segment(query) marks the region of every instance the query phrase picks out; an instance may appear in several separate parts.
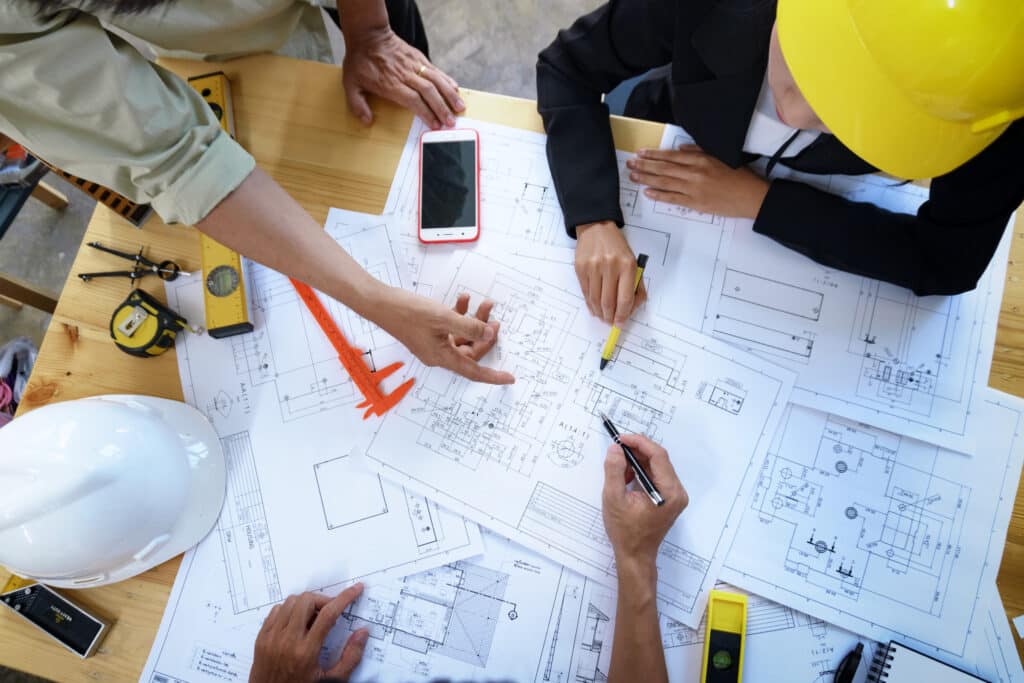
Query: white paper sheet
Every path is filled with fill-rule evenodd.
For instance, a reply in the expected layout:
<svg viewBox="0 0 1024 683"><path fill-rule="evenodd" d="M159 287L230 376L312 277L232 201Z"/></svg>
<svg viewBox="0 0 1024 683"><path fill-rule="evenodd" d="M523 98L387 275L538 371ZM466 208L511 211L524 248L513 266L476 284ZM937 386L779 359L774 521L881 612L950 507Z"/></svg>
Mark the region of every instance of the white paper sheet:
<svg viewBox="0 0 1024 683"><path fill-rule="evenodd" d="M975 607L984 589L995 581L1024 455L1021 433L1024 400L989 389L990 395L971 414L980 439L978 454L973 458L810 409L792 405L764 461L754 494L727 559L722 579L876 640L897 639L924 651L941 650L964 657L972 625L986 604Z"/></svg>
<svg viewBox="0 0 1024 683"><path fill-rule="evenodd" d="M577 292L572 266L551 264L542 269L501 253L493 258L480 246L437 258L429 247L418 281L450 305L462 291L497 302L493 314L502 324L498 345L486 363L513 372L518 382L509 388L475 384L436 368L417 373L417 387L388 415L367 451L367 458L383 475L597 580L612 583L615 575L611 550L604 533L600 509L604 454L609 442L596 413L606 411L624 432L641 432L666 445L686 486L703 494L692 499L687 519L671 533L660 556L660 597L666 614L697 624L724 551L739 519L735 516L752 485L751 463L760 461L786 397L790 373L734 348L650 315L636 315L623 332L615 358L603 373L597 367L608 327L591 318Z"/></svg>
<svg viewBox="0 0 1024 683"><path fill-rule="evenodd" d="M456 126L475 129L480 137L481 243L501 238L506 253L538 261L539 268L547 261L573 264L575 241L568 236L548 167L543 134L461 117ZM650 200L640 192L640 186L631 182L624 162L635 155L618 151L620 198L625 220L624 233L632 250L649 255L644 281L650 296L649 308L665 318L698 330L703 325L716 264L727 252L732 226L721 217L697 212L674 205ZM426 126L415 118L405 145L384 212L393 216L394 236L416 239L419 139Z"/></svg>
<svg viewBox="0 0 1024 683"><path fill-rule="evenodd" d="M1018 637L1024 638L1024 615L1021 615L1013 619L1013 623L1017 631Z"/></svg>
<svg viewBox="0 0 1024 683"><path fill-rule="evenodd" d="M909 290L822 266L752 230L752 220L730 220L732 235L727 259L718 262L712 287L714 294L703 331L754 351L799 373L792 401L960 451L973 452L975 436L967 433L967 418L973 397L987 386L1007 264L1009 229L976 290L957 297L915 297ZM876 176L817 176L794 173L780 166L772 173L776 177L792 177L856 201L868 201L892 210L913 213L927 197L927 189ZM678 127L666 126L661 146L674 146L685 133Z"/></svg>
<svg viewBox="0 0 1024 683"><path fill-rule="evenodd" d="M978 674L994 683L1024 683L1024 670L1008 620L995 584L991 584L985 594L985 598L979 606L980 618L980 628L976 626L972 629L971 642L969 649L976 663L975 670Z"/></svg>
<svg viewBox="0 0 1024 683"><path fill-rule="evenodd" d="M189 334L178 338L177 357L186 401L206 414L222 439L228 463L227 501L213 536L218 539L230 573L233 611L239 612L270 604L291 592L347 581L357 576L400 566L406 573L481 552L478 526L442 509L424 497L387 482L362 466L361 451L381 422L376 418L364 421L354 405L363 400L322 332L284 275L253 264L248 279L256 329L250 333L221 340ZM328 229L376 277L399 284L399 268L383 226L357 217L359 223L347 224L338 218ZM396 340L334 301L323 299L351 342L367 351L367 360L379 367L398 359L409 363L413 358ZM167 283L168 304L191 320L203 320L202 277L194 276ZM375 546L374 553L351 553L352 548ZM385 387L395 387L405 377L393 376Z"/></svg>

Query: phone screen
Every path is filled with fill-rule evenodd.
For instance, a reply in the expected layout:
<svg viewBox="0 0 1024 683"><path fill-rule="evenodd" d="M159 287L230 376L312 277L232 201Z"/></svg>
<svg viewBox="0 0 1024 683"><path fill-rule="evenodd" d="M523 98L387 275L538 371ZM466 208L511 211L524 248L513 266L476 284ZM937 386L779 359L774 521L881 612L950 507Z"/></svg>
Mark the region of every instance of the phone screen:
<svg viewBox="0 0 1024 683"><path fill-rule="evenodd" d="M455 227L471 227L477 225L476 178L476 142L469 140L423 143L422 148L422 186L420 196L420 221L422 229L431 229Z"/></svg>

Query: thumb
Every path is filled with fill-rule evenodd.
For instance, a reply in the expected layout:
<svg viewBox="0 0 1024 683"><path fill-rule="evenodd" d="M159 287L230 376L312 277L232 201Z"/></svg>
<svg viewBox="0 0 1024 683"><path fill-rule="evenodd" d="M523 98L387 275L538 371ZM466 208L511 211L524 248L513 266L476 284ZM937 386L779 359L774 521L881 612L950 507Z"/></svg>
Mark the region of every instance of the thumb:
<svg viewBox="0 0 1024 683"><path fill-rule="evenodd" d="M615 500L621 498L625 495L625 485L624 481L627 462L618 444L612 443L607 450L604 465L605 474L604 489L603 493L606 500Z"/></svg>
<svg viewBox="0 0 1024 683"><path fill-rule="evenodd" d="M452 310L448 310L447 315L445 319L451 333L458 337L462 337L469 341L477 341L488 342L494 339L496 332L493 328L486 323L476 318L460 314Z"/></svg>
<svg viewBox="0 0 1024 683"><path fill-rule="evenodd" d="M370 632L364 628L353 632L348 639L337 663L325 672L327 678L336 678L346 682L361 661Z"/></svg>
<svg viewBox="0 0 1024 683"><path fill-rule="evenodd" d="M373 115L368 102L365 92L356 83L349 83L345 89L348 107L351 113L362 121L364 125L370 125L373 120Z"/></svg>

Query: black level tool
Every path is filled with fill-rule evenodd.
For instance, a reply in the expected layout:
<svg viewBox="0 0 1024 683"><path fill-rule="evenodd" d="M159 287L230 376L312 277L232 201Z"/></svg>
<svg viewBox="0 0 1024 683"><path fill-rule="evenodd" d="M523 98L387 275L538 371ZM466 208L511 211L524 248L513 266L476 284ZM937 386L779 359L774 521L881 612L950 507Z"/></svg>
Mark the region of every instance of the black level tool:
<svg viewBox="0 0 1024 683"><path fill-rule="evenodd" d="M173 281L183 272L175 261L167 260L157 263L143 256L143 247L140 247L137 253L124 252L105 246L98 242L88 242L87 246L134 262L131 270L110 271L83 273L78 275L82 280L87 282L95 278L112 277L128 277L133 285L137 279L153 274L166 281ZM185 275L190 275L186 271Z"/></svg>
<svg viewBox="0 0 1024 683"><path fill-rule="evenodd" d="M0 604L4 604L36 627L55 639L68 649L84 659L94 653L108 629L107 624L46 586L37 583L0 595Z"/></svg>

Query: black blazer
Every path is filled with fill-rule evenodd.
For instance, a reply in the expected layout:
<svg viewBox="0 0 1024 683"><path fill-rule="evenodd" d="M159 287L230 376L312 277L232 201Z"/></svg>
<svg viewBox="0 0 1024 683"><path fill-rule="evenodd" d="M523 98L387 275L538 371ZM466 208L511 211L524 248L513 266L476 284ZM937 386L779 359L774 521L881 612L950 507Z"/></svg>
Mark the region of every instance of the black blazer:
<svg viewBox="0 0 1024 683"><path fill-rule="evenodd" d="M537 68L538 106L548 135L547 155L569 234L574 237L576 225L605 220L624 224L619 202L618 173L607 109L600 99L621 81L670 64L669 76L660 88L645 81L646 118L674 122L686 129L702 149L735 168L757 158L741 150L766 70L770 33L775 19L775 0L612 0L559 33L555 41L540 53ZM853 202L798 182L774 179L754 224L754 230L831 267L909 287L918 295L959 293L973 289L991 259L1011 213L1024 199L1024 122L1016 121L980 154L952 172L932 180L929 197L915 216L891 212L870 204ZM823 134L797 156L779 161L794 169L814 173L862 174L876 170L830 135ZM637 115L634 95L626 114Z"/></svg>

